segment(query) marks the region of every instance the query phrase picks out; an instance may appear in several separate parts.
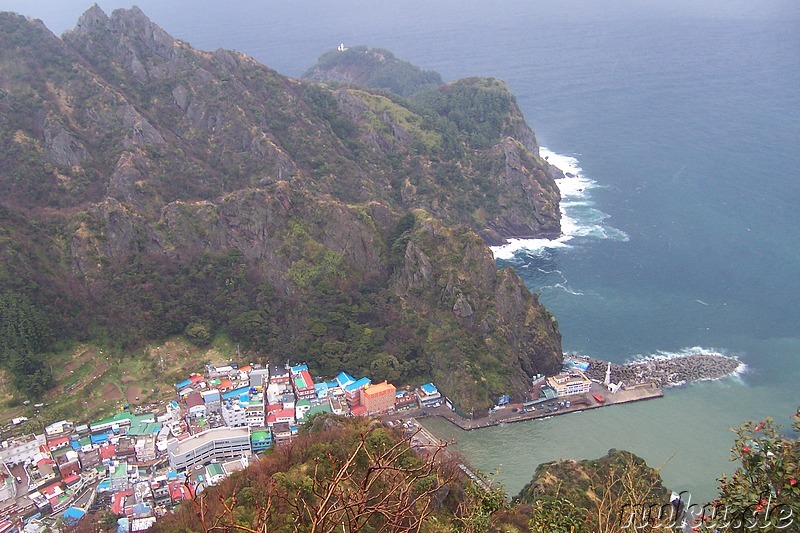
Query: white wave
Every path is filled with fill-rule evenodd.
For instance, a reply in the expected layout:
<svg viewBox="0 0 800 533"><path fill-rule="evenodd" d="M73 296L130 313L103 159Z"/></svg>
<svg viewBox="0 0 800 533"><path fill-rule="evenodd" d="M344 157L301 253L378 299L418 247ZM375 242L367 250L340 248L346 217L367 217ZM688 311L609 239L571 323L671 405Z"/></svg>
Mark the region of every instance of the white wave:
<svg viewBox="0 0 800 533"><path fill-rule="evenodd" d="M697 346L687 347L674 352L659 350L652 354L639 354L632 356L629 360L629 362L635 362L651 360L662 360L686 357L692 355L722 355L726 357L736 358L737 357L727 355L724 350L713 348L708 348Z"/></svg>
<svg viewBox="0 0 800 533"><path fill-rule="evenodd" d="M557 284L544 288L550 288L554 289L556 288L561 289L569 294L577 296L581 296L585 294L584 293L579 291L576 291L572 289L566 285L561 283L555 283Z"/></svg>
<svg viewBox="0 0 800 533"><path fill-rule="evenodd" d="M556 239L509 239L507 244L491 247L495 259L511 260L518 252L524 251L538 256L550 249L572 247L567 243L575 237L582 237L605 240L627 241L629 236L622 231L603 223L609 216L595 208L589 191L600 186L595 181L583 175L578 160L574 157L555 153L544 147L540 147L540 156L561 170L565 177L555 180L561 192L561 236Z"/></svg>

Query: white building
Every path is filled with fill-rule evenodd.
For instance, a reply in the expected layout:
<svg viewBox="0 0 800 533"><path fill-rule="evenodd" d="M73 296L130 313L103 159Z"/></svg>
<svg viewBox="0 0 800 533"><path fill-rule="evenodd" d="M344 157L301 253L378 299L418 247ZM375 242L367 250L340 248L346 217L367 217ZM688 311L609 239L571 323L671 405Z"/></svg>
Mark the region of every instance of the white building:
<svg viewBox="0 0 800 533"><path fill-rule="evenodd" d="M248 427L265 427L264 407L263 403L251 403L245 409L246 413L245 413Z"/></svg>
<svg viewBox="0 0 800 533"><path fill-rule="evenodd" d="M182 441L171 442L168 447L169 461L170 467L175 470L182 470L209 463L214 459L219 461L251 454L250 431L248 427L240 428L230 428L225 427L206 430Z"/></svg>
<svg viewBox="0 0 800 533"><path fill-rule="evenodd" d="M561 373L547 378L548 385L554 389L558 396L564 396L576 394L580 394L588 392L591 386L591 381L579 370L573 368L570 371Z"/></svg>
<svg viewBox="0 0 800 533"><path fill-rule="evenodd" d="M222 406L222 417L226 425L230 427L238 427L247 426L247 413L246 409L242 407L238 401L233 401L227 402Z"/></svg>
<svg viewBox="0 0 800 533"><path fill-rule="evenodd" d="M0 445L0 462L8 463L12 465L21 464L27 461L36 461L40 455L39 448L46 443L45 434L40 435L24 435L15 439L11 439L4 441Z"/></svg>

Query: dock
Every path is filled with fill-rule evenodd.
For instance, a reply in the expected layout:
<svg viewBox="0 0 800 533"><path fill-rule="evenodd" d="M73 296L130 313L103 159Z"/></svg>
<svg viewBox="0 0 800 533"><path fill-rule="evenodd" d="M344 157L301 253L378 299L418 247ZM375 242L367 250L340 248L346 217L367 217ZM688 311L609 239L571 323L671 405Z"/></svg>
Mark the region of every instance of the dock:
<svg viewBox="0 0 800 533"><path fill-rule="evenodd" d="M471 419L463 417L447 407L429 408L422 412L418 409L398 416L421 418L436 416L442 417L461 429L468 431L510 423L541 419L600 408L663 397L663 390L653 384L642 384L626 389L622 389L612 394L602 385L595 383L587 394L559 397L558 400L570 400L572 405L548 412L543 408L538 408L521 413L510 405L490 413L486 417ZM594 393L600 396L606 401L599 403L593 397Z"/></svg>

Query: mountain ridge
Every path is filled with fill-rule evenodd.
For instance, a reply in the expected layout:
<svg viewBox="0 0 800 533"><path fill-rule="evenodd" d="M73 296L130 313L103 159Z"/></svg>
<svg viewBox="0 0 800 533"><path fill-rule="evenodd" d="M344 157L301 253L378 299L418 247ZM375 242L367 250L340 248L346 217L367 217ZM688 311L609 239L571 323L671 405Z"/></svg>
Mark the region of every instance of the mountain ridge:
<svg viewBox="0 0 800 533"><path fill-rule="evenodd" d="M3 261L0 276L7 290L28 295L49 317L56 335L68 338L106 337L123 347L181 332L197 322L242 339L271 359L306 358L321 374L347 368L385 378L413 381L435 376L446 393L465 410L484 410L501 391L521 395L529 375L558 370L562 356L557 323L511 270L496 271L486 242L497 243L510 236L551 236L559 233L558 190L553 180L555 170L540 159L535 139L503 82L475 78L439 86L415 104L390 94L351 87L334 88L286 78L240 53L221 49L205 53L169 36L137 8L114 11L110 16L94 5L61 40L38 24L13 14L0 14L4 75L0 75L3 113L0 141L8 156L2 165ZM454 117L454 109L471 101L479 112Z"/></svg>

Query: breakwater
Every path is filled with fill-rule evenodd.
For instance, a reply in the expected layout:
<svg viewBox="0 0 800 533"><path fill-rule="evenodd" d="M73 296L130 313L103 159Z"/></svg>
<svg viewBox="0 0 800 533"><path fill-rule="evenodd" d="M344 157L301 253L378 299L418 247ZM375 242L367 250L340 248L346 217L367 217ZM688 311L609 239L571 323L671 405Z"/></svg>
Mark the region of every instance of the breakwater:
<svg viewBox="0 0 800 533"><path fill-rule="evenodd" d="M679 386L690 382L719 379L740 373L745 365L735 358L715 353L694 353L685 355L667 356L655 356L639 359L623 364L611 364L611 383L623 383L625 387L647 383L651 383L660 388ZM589 363L589 368L585 373L589 379L602 382L605 378L608 362L584 356L568 358Z"/></svg>

